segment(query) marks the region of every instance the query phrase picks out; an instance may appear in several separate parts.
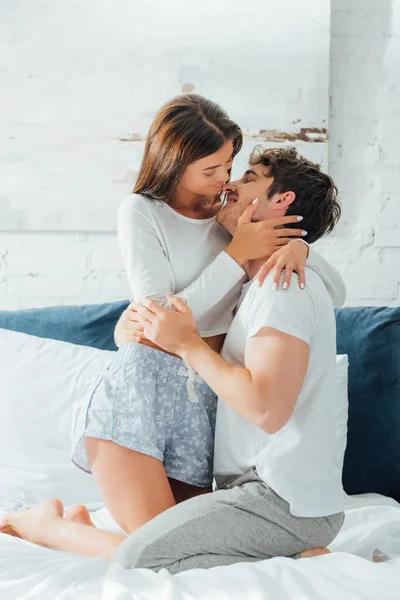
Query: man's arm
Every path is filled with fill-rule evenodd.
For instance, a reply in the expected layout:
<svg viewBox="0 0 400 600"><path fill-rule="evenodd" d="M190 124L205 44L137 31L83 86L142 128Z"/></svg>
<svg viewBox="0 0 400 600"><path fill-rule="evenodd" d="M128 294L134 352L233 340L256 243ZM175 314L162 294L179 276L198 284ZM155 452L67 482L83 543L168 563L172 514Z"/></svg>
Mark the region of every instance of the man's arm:
<svg viewBox="0 0 400 600"><path fill-rule="evenodd" d="M208 347L196 332L192 314L188 306L180 299L175 297L170 300L176 309L176 313L147 300L137 307L146 337L167 350L179 355L192 366L221 399L233 410L247 420L270 434L275 433L285 425L292 413L301 389L308 366L309 346L305 341L277 330L271 327L263 327L246 342L245 367L234 366Z"/></svg>
<svg viewBox="0 0 400 600"><path fill-rule="evenodd" d="M245 353L245 367L234 366L209 348L200 340L194 339L183 352L182 358L194 368L225 404L244 418L269 434L274 434L286 424L291 416L300 392L308 368L309 346L304 341L270 327L265 327L247 341Z"/></svg>

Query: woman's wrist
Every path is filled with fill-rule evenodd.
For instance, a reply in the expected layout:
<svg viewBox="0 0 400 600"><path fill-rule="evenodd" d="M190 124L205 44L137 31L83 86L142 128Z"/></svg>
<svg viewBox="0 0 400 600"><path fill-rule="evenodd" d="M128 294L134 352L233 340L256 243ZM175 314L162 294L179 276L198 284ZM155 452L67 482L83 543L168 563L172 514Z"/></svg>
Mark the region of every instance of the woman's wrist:
<svg viewBox="0 0 400 600"><path fill-rule="evenodd" d="M239 266L243 267L247 260L240 248L239 249L235 243L235 239L227 245L224 250Z"/></svg>
<svg viewBox="0 0 400 600"><path fill-rule="evenodd" d="M300 238L296 238L296 239L290 241L289 244L293 243L294 242L301 242L307 246L307 257L308 259L310 248L310 246L304 239Z"/></svg>

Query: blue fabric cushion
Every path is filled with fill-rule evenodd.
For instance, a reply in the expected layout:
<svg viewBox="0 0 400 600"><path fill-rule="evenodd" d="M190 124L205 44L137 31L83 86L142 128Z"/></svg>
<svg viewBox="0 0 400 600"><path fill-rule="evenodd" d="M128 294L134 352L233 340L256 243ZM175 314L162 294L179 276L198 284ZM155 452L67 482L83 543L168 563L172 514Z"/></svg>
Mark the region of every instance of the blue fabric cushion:
<svg viewBox="0 0 400 600"><path fill-rule="evenodd" d="M380 493L394 498L400 501L400 308L362 307L337 309L336 313L337 329L337 346L339 354L346 353L349 357L349 406L348 439L344 465L343 481L346 492L350 494L370 492Z"/></svg>
<svg viewBox="0 0 400 600"><path fill-rule="evenodd" d="M105 350L117 350L113 336L115 326L121 314L128 304L128 299L112 303L93 305L71 306L62 306L14 311L0 311L0 328L22 332L44 338L49 338L86 346L90 346Z"/></svg>

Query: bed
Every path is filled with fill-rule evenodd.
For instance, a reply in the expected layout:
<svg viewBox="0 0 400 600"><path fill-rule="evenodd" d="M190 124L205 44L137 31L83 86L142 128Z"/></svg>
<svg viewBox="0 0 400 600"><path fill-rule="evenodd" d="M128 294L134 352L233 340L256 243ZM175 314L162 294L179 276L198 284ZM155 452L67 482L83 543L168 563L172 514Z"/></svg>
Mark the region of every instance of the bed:
<svg viewBox="0 0 400 600"><path fill-rule="evenodd" d="M163 569L157 574L143 569L126 570L103 559L89 558L40 547L0 533L0 600L28 599L47 600L126 600L130 599L185 600L205 599L234 600L244 597L248 600L270 599L275 600L357 600L398 600L400 596L400 503L380 495L366 494L347 498L345 523L341 532L331 547L332 554L310 559L293 560L284 558L277 558L257 563L245 563L208 570L195 570L173 576ZM91 513L96 526L113 529L112 521L105 508ZM390 559L379 563L372 562L372 554L377 548Z"/></svg>
<svg viewBox="0 0 400 600"><path fill-rule="evenodd" d="M212 599L281 600L400 600L400 443L400 308L366 308L337 310L338 352L349 356L349 406L348 439L343 478L346 491L346 518L341 532L330 548L331 554L310 559L296 560L277 558L257 563L244 563L207 570L195 570L172 576L166 571L126 570L104 559L90 558L40 547L0 533L0 599L75 600L83 599L126 600L131 599L181 600ZM33 505L47 497L61 497L67 507L74 503L88 503L95 525L113 531L117 526L101 503L97 490L70 462L70 435L79 416L80 399L93 385L94 379L112 357L114 349L112 334L116 320L127 303L58 308L0 314L0 515L7 511ZM372 561L375 550L380 563Z"/></svg>

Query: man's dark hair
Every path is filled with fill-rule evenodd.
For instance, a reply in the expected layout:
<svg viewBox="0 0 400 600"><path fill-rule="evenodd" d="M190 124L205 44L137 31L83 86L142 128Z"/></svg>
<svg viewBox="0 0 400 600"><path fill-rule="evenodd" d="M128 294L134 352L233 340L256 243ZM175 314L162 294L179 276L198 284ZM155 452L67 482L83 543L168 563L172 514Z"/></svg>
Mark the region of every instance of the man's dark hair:
<svg viewBox="0 0 400 600"><path fill-rule="evenodd" d="M309 234L304 238L307 242L311 243L317 240L327 233L331 232L341 216L341 206L337 199L338 191L331 177L320 170L320 165L312 162L300 155L294 147L289 147L266 149L261 146L256 146L250 157L250 165L253 166L261 164L269 168L265 175L274 178L268 193L268 199L277 193L294 192L296 197L292 204L287 208L286 215L300 215L304 217L301 225Z"/></svg>

